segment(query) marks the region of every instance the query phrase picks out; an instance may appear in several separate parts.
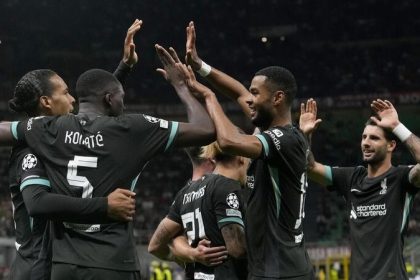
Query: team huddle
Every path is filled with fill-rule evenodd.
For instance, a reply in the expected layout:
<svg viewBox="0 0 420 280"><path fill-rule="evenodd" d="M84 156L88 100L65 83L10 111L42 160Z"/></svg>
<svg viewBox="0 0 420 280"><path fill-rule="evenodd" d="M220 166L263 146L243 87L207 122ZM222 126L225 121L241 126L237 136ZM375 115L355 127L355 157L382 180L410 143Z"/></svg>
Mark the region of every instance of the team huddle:
<svg viewBox="0 0 420 280"><path fill-rule="evenodd" d="M292 125L292 105L297 92L297 83L292 73L284 67L270 66L256 72L248 89L232 77L204 62L197 53L195 25L191 21L187 27L185 62L181 61L174 49L154 45L162 67L158 71L173 87L186 109L188 122L177 122L140 114L124 114L124 83L138 60L133 37L141 29L142 21L136 20L128 30L124 45L124 56L114 73L99 69L88 70L79 76L75 90L79 102L77 115L72 113L75 100L70 94L66 84L57 73L46 69L34 70L22 76L8 105L14 111L24 113L30 118L21 122L0 122L0 144L13 146L9 167L9 179L14 209L17 254L12 269L12 279L140 279L140 264L135 245L132 220L135 210L135 186L145 165L154 157L174 148L185 148L193 166L193 177L176 195L168 214L161 222L150 240L149 251L158 257L185 265L186 279L282 279L297 280L316 279L306 248L303 226L308 179L344 196L350 226L351 246L351 279L408 279L402 254L404 235L413 198L420 187L420 139L400 122L395 107L387 100L375 99L371 105L373 116L366 122L361 139L361 149L365 166L349 167L331 167L317 162L310 148L311 138L321 121L317 116L317 103L312 99L301 105L299 127ZM229 120L217 99L218 93L236 101L256 128L253 135L245 134ZM415 166L393 166L390 161L397 142L401 141L415 158ZM196 79L196 72L211 86L205 86Z"/></svg>

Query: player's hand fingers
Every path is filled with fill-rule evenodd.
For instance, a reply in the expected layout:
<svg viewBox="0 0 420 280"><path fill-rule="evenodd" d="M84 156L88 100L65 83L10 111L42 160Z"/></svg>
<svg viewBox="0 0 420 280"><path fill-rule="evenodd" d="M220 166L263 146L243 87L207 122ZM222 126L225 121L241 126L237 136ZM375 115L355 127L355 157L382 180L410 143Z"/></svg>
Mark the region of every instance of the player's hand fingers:
<svg viewBox="0 0 420 280"><path fill-rule="evenodd" d="M172 47L170 47L169 50L169 52L171 56L174 60L177 63L181 63L181 62L174 48Z"/></svg>
<svg viewBox="0 0 420 280"><path fill-rule="evenodd" d="M168 80L168 77L166 71L163 69L159 68L155 70L162 75L165 80Z"/></svg>

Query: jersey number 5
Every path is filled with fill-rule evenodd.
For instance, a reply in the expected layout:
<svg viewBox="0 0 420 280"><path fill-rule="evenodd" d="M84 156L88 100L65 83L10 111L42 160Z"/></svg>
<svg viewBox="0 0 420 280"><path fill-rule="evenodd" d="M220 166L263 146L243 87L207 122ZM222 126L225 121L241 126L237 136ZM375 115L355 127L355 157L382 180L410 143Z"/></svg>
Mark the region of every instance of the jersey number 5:
<svg viewBox="0 0 420 280"><path fill-rule="evenodd" d="M68 182L71 186L82 187L83 191L82 198L92 198L93 186L86 177L77 175L77 169L80 165L82 167L97 168L97 157L74 156L74 159L69 161L68 165L67 178Z"/></svg>

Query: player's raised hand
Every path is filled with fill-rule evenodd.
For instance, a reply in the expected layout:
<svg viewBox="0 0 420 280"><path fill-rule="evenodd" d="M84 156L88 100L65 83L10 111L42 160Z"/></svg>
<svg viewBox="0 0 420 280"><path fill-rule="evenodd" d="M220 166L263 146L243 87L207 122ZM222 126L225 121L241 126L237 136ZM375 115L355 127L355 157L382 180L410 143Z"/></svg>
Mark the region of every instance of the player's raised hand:
<svg viewBox="0 0 420 280"><path fill-rule="evenodd" d="M186 63L192 67L194 71L196 71L200 69L202 64L202 60L199 57L197 53L196 44L196 35L194 23L192 20L186 28L186 33L187 37L186 44L186 55L185 59Z"/></svg>
<svg viewBox="0 0 420 280"><path fill-rule="evenodd" d="M400 122L399 121L398 114L392 103L387 100L377 99L373 101L372 100L371 107L376 114L377 115L370 118L379 126L385 129L393 130Z"/></svg>
<svg viewBox="0 0 420 280"><path fill-rule="evenodd" d="M129 27L124 43L124 49L123 60L127 65L131 67L135 65L138 61L138 55L136 52L136 48L134 42L134 35L140 30L143 23L142 20L136 19L133 24Z"/></svg>
<svg viewBox="0 0 420 280"><path fill-rule="evenodd" d="M307 100L306 105L305 103L301 103L301 109L300 113L299 126L302 132L306 135L308 135L312 133L318 126L322 120L321 119L317 119L317 105L315 100L311 98Z"/></svg>
<svg viewBox="0 0 420 280"><path fill-rule="evenodd" d="M118 188L108 195L107 200L108 198L108 217L120 221L133 221L133 216L135 212L135 193L130 191L131 190Z"/></svg>
<svg viewBox="0 0 420 280"><path fill-rule="evenodd" d="M191 67L192 66L187 66L184 64L178 64L177 66L184 74L185 80L188 87L190 91L196 98L201 99L205 99L209 94L213 94L211 90L207 87L201 83L197 81L194 72Z"/></svg>
<svg viewBox="0 0 420 280"><path fill-rule="evenodd" d="M157 68L157 72L161 73L163 77L175 87L182 85L185 85L185 76L183 72L177 65L182 64L175 61L180 59L176 56L175 58L164 48L156 43L155 47L158 57L162 64L163 68ZM176 54L174 50L172 51Z"/></svg>
<svg viewBox="0 0 420 280"><path fill-rule="evenodd" d="M214 266L219 265L224 262L227 258L228 254L227 250L225 246L211 247L211 241L207 240L208 239L204 239L199 242L197 246L194 250L195 253L193 257L195 262L198 262L207 266Z"/></svg>

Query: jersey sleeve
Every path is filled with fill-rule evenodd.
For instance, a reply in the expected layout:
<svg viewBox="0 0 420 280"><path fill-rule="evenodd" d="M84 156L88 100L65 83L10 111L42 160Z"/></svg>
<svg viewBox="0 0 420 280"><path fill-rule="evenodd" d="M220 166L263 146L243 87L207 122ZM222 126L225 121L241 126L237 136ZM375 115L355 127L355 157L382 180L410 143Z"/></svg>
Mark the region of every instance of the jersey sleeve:
<svg viewBox="0 0 420 280"><path fill-rule="evenodd" d="M125 63L124 62L122 59L119 64L115 70L113 74L119 81L123 86L125 82L130 73L132 68Z"/></svg>
<svg viewBox="0 0 420 280"><path fill-rule="evenodd" d="M278 128L272 128L265 131L260 134L255 135L261 143L263 148L260 156L266 159L270 162L274 161L278 161L282 159L282 154L284 150L289 148L296 143L294 135L285 130Z"/></svg>
<svg viewBox="0 0 420 280"><path fill-rule="evenodd" d="M20 191L22 191L27 187L33 185L38 185L48 189L48 190L52 187L46 173L44 166L38 158L30 149L26 149L19 166L18 171L18 177L21 177L20 184Z"/></svg>
<svg viewBox="0 0 420 280"><path fill-rule="evenodd" d="M330 184L326 187L330 191L336 191L342 195L346 196L349 191L351 187L351 180L353 173L354 175L355 167L335 167L331 168L330 166L326 166L327 170L327 174L329 174L330 178L328 181L330 181Z"/></svg>
<svg viewBox="0 0 420 280"><path fill-rule="evenodd" d="M47 134L56 133L49 127L53 121L57 117L49 117L41 116L39 117L34 117L23 121L13 122L11 126L12 133L14 138L19 142L25 143L37 153L43 147L42 143L42 138Z"/></svg>
<svg viewBox="0 0 420 280"><path fill-rule="evenodd" d="M240 191L240 187L238 183L233 181L224 181L224 180L218 183L218 187L214 189L212 196L213 207L215 212L218 225L220 229L224 226L233 223L239 224L242 226L244 226L242 215L240 210L242 205L238 192Z"/></svg>
<svg viewBox="0 0 420 280"><path fill-rule="evenodd" d="M412 195L415 195L419 190L419 188L412 184L409 180L409 174L414 165L407 166L403 165L398 166L402 173L401 181L401 185L405 187L406 192L407 192Z"/></svg>
<svg viewBox="0 0 420 280"><path fill-rule="evenodd" d="M131 127L133 128L135 136L138 140L138 145L145 148L151 152L163 152L167 151L171 149L174 143L177 136L178 132L179 123L175 121L169 121L162 119L156 118L151 116L139 114L133 115L127 115L127 117L131 123Z"/></svg>
<svg viewBox="0 0 420 280"><path fill-rule="evenodd" d="M167 217L169 219L177 223L182 225L182 219L180 213L180 209L182 202L182 193L180 190L179 192L176 196L171 206L170 207Z"/></svg>

